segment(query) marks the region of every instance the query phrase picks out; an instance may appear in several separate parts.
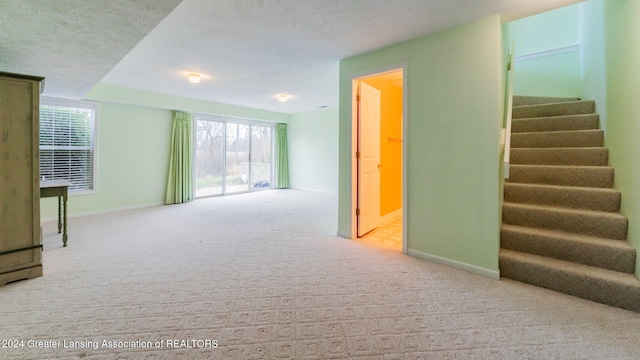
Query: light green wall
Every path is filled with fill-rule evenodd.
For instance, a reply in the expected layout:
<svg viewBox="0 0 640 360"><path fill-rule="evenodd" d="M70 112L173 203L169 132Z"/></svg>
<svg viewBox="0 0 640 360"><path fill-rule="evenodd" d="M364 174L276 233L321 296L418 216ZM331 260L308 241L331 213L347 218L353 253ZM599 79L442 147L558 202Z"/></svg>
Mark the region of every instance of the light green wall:
<svg viewBox="0 0 640 360"><path fill-rule="evenodd" d="M350 234L352 229L352 169L351 76L407 62L407 83L406 92L408 108L405 114L407 123L404 139L408 148L406 178L408 196L404 208L406 213L408 250L418 253L495 275L498 270L499 230L499 176L498 163L499 155L498 136L504 96L500 93L502 77L501 23L497 15L472 23L341 61L340 77L339 234Z"/></svg>
<svg viewBox="0 0 640 360"><path fill-rule="evenodd" d="M196 113L214 114L225 115L268 121L279 122L286 123L291 115L217 103L194 99L174 96L141 90L130 89L107 84L98 84L86 94L85 98L111 102L136 105L162 109L179 110Z"/></svg>
<svg viewBox="0 0 640 360"><path fill-rule="evenodd" d="M580 19L579 8L580 4L572 5L513 21L505 23L506 37L508 44L515 41L516 45L516 56L538 53L571 46L576 45L580 43L580 38L579 23Z"/></svg>
<svg viewBox="0 0 640 360"><path fill-rule="evenodd" d="M338 184L338 108L333 108L291 115L287 131L289 151L290 183L292 188L330 191L337 192Z"/></svg>
<svg viewBox="0 0 640 360"><path fill-rule="evenodd" d="M576 4L514 21L505 24L506 38L507 44L515 43L515 57L541 53L574 46L580 44L580 5ZM547 96L579 96L581 92L580 49L575 49L569 52L544 56L530 59L516 59L515 70L514 93L518 95Z"/></svg>
<svg viewBox="0 0 640 360"><path fill-rule="evenodd" d="M622 203L621 212L629 218L628 240L636 249L640 250L640 90L640 0L606 0L605 5L605 18L607 78L607 122L606 143L610 150L610 166L615 167L615 187L622 192ZM640 277L640 255L636 260L636 276Z"/></svg>
<svg viewBox="0 0 640 360"><path fill-rule="evenodd" d="M515 62L514 94L518 95L539 96L576 97L582 92L580 65L580 50L529 60Z"/></svg>
<svg viewBox="0 0 640 360"><path fill-rule="evenodd" d="M171 122L170 112L166 110L107 103L101 103L98 108L97 131L97 162L97 192L93 194L69 196L68 207L70 215L161 203L164 198L164 190L168 168ZM41 199L43 218L55 218L57 214L57 201L53 198Z"/></svg>
<svg viewBox="0 0 640 360"><path fill-rule="evenodd" d="M168 168L171 124L171 110L183 110L187 112L224 115L277 122L289 122L290 115L233 106L107 85L99 84L90 91L85 98L98 102L98 112L96 140L97 156L96 165L97 189L95 193L83 195L71 195L68 204L69 215L74 215L109 211L119 209L159 204L163 202ZM57 216L57 204L55 198L41 199L41 218L54 220Z"/></svg>
<svg viewBox="0 0 640 360"><path fill-rule="evenodd" d="M580 24L582 44L581 45L581 73L582 85L581 98L593 100L596 102L596 111L600 117L600 127L607 133L606 64L604 9L605 0L590 0L580 4Z"/></svg>

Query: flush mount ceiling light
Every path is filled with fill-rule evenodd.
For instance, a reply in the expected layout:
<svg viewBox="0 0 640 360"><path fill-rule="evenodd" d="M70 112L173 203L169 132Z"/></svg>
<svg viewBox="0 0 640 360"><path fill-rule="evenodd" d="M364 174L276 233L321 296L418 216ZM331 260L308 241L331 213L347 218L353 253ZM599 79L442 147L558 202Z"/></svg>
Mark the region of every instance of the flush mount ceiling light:
<svg viewBox="0 0 640 360"><path fill-rule="evenodd" d="M278 95L277 97L280 102L286 102L288 99L287 95L281 94L282 95Z"/></svg>
<svg viewBox="0 0 640 360"><path fill-rule="evenodd" d="M199 83L201 80L200 76L198 74L192 73L187 76L188 80L193 83Z"/></svg>

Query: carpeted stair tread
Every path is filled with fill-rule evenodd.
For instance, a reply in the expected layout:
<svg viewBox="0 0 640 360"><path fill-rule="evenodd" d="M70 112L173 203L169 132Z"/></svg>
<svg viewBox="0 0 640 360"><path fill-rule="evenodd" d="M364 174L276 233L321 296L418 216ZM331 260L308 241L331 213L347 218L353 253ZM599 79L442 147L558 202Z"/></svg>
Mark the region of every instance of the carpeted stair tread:
<svg viewBox="0 0 640 360"><path fill-rule="evenodd" d="M565 102L574 101L578 101L581 99L577 97L549 97L533 96L513 95L513 106L517 106L532 105L550 103Z"/></svg>
<svg viewBox="0 0 640 360"><path fill-rule="evenodd" d="M515 280L590 300L634 311L640 312L640 281L633 275L569 262L505 249L501 249L499 259L501 276Z"/></svg>
<svg viewBox="0 0 640 360"><path fill-rule="evenodd" d="M524 204L504 202L502 212L502 221L505 224L562 231L590 236L621 240L626 239L628 226L628 218L618 213L605 212L589 210L573 209L550 206Z"/></svg>
<svg viewBox="0 0 640 360"><path fill-rule="evenodd" d="M626 241L615 240L544 229L540 229L505 224L501 225L501 247L505 249L563 260L606 269L633 274L635 270L636 250Z"/></svg>
<svg viewBox="0 0 640 360"><path fill-rule="evenodd" d="M591 114L595 112L595 102L592 100L588 100L584 101L577 101L542 104L519 106L514 106L512 110L512 118L515 119L539 117L585 114Z"/></svg>
<svg viewBox="0 0 640 360"><path fill-rule="evenodd" d="M510 165L508 182L513 183L524 183L568 186L613 188L614 170L612 167L602 166L570 166L548 165L515 165Z"/></svg>
<svg viewBox="0 0 640 360"><path fill-rule="evenodd" d="M617 190L610 188L576 187L565 186L517 183L504 183L504 202L527 204L553 206L589 210L608 212L616 212L620 211L621 193Z"/></svg>
<svg viewBox="0 0 640 360"><path fill-rule="evenodd" d="M590 130L556 131L550 132L533 132L513 133L511 137L511 148L536 148L579 147L603 147L604 135L603 130L599 129L592 129Z"/></svg>
<svg viewBox="0 0 640 360"><path fill-rule="evenodd" d="M621 193L614 189L614 169L608 166L609 151L604 146L604 132L599 127L599 115L595 113L595 102L573 98L525 97L520 96L513 99L509 178L505 180L500 234L501 246L499 259L501 276L595 301L640 312L640 281L635 277L637 250L627 241L628 219L620 213Z"/></svg>
<svg viewBox="0 0 640 360"><path fill-rule="evenodd" d="M604 147L570 147L562 148L559 147L555 148L512 148L510 154L510 164L517 164L542 165L558 165L581 166L607 166L609 153L608 149Z"/></svg>
<svg viewBox="0 0 640 360"><path fill-rule="evenodd" d="M542 117L515 119L512 120L512 133L531 132L556 131L599 129L599 114L581 114L579 115L558 116L548 117Z"/></svg>

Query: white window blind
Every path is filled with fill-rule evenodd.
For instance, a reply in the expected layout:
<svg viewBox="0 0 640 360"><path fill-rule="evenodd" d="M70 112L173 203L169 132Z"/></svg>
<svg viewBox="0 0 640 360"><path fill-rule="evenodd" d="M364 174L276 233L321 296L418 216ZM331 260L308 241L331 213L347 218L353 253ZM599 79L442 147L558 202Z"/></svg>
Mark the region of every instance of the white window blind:
<svg viewBox="0 0 640 360"><path fill-rule="evenodd" d="M63 101L43 100L40 107L40 176L46 180L68 180L73 184L69 187L70 191L94 190L94 135L95 107L92 103Z"/></svg>

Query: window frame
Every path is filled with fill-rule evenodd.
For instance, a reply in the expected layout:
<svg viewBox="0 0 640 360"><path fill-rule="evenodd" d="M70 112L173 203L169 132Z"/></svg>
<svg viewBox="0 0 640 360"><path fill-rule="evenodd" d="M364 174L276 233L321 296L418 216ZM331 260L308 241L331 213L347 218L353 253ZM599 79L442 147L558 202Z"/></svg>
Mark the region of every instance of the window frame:
<svg viewBox="0 0 640 360"><path fill-rule="evenodd" d="M97 165L98 153L98 132L99 104L96 102L84 100L73 100L42 96L40 99L40 106L53 106L71 108L87 109L93 111L93 120L90 131L91 135L91 143L90 150L92 154L91 185L91 189L68 189L68 195L79 195L96 194L98 191Z"/></svg>

